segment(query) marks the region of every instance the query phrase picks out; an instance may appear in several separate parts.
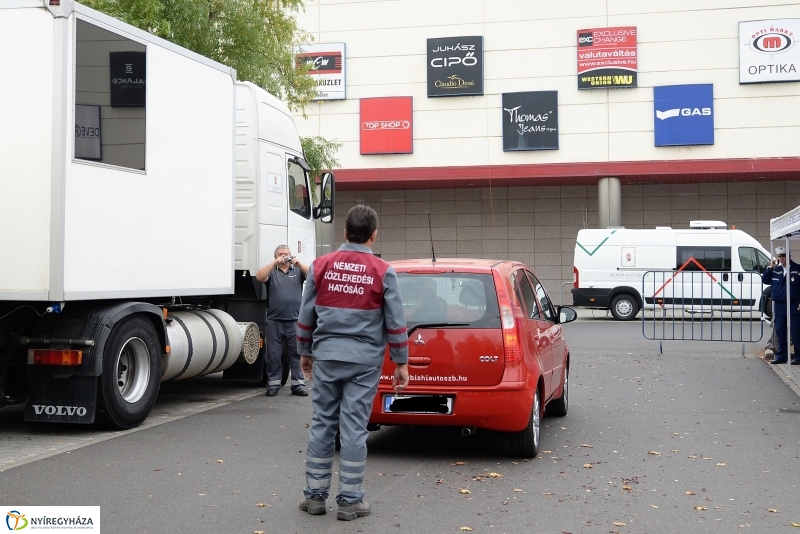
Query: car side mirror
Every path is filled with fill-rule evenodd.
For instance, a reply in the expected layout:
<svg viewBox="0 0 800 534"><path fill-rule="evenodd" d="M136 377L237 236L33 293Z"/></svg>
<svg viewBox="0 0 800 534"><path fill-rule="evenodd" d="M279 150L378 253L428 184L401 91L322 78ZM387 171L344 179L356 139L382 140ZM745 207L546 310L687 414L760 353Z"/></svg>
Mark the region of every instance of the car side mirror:
<svg viewBox="0 0 800 534"><path fill-rule="evenodd" d="M559 324L563 324L568 323L573 321L577 319L577 314L573 308L563 306L559 306L558 308Z"/></svg>
<svg viewBox="0 0 800 534"><path fill-rule="evenodd" d="M321 188L320 201L318 206L314 208L314 218L320 219L322 223L329 224L333 222L335 205L335 178L333 173L329 172L324 172L321 177Z"/></svg>

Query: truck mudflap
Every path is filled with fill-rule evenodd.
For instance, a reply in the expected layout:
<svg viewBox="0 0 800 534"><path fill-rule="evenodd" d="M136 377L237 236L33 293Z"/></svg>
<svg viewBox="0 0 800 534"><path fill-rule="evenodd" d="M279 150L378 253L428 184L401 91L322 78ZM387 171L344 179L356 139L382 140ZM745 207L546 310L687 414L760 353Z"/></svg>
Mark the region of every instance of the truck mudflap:
<svg viewBox="0 0 800 534"><path fill-rule="evenodd" d="M90 424L94 422L97 402L97 377L73 375L67 378L59 378L45 374L31 374L28 378L28 400L24 420L35 422L56 422Z"/></svg>

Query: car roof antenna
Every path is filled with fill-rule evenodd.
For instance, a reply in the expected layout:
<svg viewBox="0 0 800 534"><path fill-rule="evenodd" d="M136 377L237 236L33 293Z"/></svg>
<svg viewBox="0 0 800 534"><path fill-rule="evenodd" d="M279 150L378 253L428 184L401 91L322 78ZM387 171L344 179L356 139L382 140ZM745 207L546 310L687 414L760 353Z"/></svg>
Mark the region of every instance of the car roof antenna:
<svg viewBox="0 0 800 534"><path fill-rule="evenodd" d="M431 245L432 259L432 263L436 263L436 259L435 254L433 240L432 235L432 231L431 220L430 211L427 212L428 217Z"/></svg>

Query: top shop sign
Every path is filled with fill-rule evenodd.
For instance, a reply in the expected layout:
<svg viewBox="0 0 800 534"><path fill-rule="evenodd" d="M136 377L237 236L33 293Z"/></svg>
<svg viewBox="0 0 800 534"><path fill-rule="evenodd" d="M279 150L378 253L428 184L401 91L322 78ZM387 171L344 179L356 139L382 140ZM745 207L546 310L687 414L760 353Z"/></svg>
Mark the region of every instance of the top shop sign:
<svg viewBox="0 0 800 534"><path fill-rule="evenodd" d="M777 19L771 20L739 22L739 32L740 84L800 81L800 46L795 43L800 34L800 19Z"/></svg>
<svg viewBox="0 0 800 534"><path fill-rule="evenodd" d="M578 89L584 89L611 87L637 87L637 27L612 27L578 30L577 37Z"/></svg>
<svg viewBox="0 0 800 534"><path fill-rule="evenodd" d="M483 95L483 36L469 36L467 37L435 38L427 39L427 97L478 95Z"/></svg>

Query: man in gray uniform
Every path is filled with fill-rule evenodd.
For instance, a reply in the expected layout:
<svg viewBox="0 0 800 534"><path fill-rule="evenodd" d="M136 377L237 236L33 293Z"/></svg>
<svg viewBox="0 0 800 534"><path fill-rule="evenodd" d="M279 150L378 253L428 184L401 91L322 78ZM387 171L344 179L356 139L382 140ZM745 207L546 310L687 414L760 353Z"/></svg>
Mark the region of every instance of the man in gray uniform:
<svg viewBox="0 0 800 534"><path fill-rule="evenodd" d="M371 248L377 236L377 214L373 209L359 204L348 211L344 235L347 242L336 251L316 259L311 266L298 320L298 340L302 369L306 377L314 379L313 412L306 458L306 485L299 509L313 515L325 514L333 467L335 434L339 428L341 441L337 502L337 520L351 520L370 514L370 506L363 501L364 491L360 488L365 474L367 425L378 385L387 343L391 359L396 365L393 382L396 392L403 390L408 385L408 336L397 276L391 265L372 254Z"/></svg>
<svg viewBox="0 0 800 534"><path fill-rule="evenodd" d="M262 268L256 274L256 279L267 284L268 311L265 336L267 345L266 368L268 382L265 396L276 396L281 386L283 343L285 339L291 364L291 390L293 395L308 396L300 365L300 359L297 351L296 338L296 326L304 284L309 268L292 255L288 246L280 245L275 249L274 256L275 260Z"/></svg>

